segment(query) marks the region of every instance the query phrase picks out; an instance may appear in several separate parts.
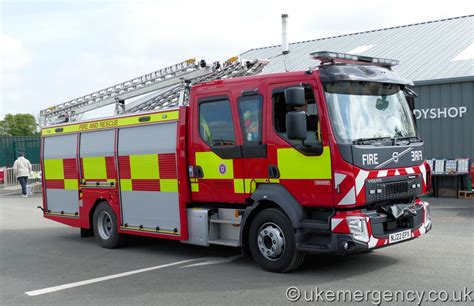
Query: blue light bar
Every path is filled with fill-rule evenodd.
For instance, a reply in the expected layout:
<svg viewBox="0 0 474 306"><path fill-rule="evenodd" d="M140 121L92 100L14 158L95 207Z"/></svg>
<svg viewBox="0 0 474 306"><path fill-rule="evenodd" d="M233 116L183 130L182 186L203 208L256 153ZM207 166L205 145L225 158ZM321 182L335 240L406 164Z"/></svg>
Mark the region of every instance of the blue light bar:
<svg viewBox="0 0 474 306"><path fill-rule="evenodd" d="M322 64L330 62L337 62L340 60L339 62L349 61L354 61L368 63L373 63L373 64L385 67L390 67L395 66L399 64L398 60L387 59L383 58L378 58L360 55L355 55L337 52L325 51L317 51L319 52L314 52L309 55L314 59L321 61Z"/></svg>

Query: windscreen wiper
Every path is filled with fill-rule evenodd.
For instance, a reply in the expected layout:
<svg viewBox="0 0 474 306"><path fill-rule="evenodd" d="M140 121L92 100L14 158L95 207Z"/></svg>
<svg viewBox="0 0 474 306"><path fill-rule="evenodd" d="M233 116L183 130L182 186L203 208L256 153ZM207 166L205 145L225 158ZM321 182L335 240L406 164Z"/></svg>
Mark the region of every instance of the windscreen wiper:
<svg viewBox="0 0 474 306"><path fill-rule="evenodd" d="M389 141L393 139L389 137L375 137L373 138L359 138L353 141L354 146L355 145L359 145L361 144L363 145L372 144L378 141L382 141L385 140Z"/></svg>
<svg viewBox="0 0 474 306"><path fill-rule="evenodd" d="M392 140L394 144L398 142L399 141L408 141L410 143L422 142L422 138L421 140L418 136L409 136L407 137L398 137L392 138Z"/></svg>

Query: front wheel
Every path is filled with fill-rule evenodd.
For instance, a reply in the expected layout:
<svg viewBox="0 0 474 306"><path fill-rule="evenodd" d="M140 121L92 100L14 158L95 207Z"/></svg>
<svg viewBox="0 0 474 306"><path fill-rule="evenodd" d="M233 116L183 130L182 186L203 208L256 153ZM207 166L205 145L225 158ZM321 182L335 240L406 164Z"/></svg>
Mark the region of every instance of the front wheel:
<svg viewBox="0 0 474 306"><path fill-rule="evenodd" d="M303 261L304 257L304 253L298 252L296 249L295 235L294 230L287 216L281 210L272 208L261 211L252 221L249 232L249 238L250 250L255 261L265 270L273 272L288 272L299 267Z"/></svg>
<svg viewBox="0 0 474 306"><path fill-rule="evenodd" d="M97 207L94 212L93 219L93 224L94 234L99 245L105 248L109 248L110 249L118 247L122 244L122 235L118 234L117 218L112 208L108 204L107 202L101 202Z"/></svg>

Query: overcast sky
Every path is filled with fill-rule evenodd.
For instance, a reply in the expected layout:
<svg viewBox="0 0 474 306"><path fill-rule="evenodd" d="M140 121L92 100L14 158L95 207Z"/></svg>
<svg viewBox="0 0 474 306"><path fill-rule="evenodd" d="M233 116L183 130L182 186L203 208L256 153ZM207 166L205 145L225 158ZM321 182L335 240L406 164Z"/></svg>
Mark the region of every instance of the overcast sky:
<svg viewBox="0 0 474 306"><path fill-rule="evenodd" d="M0 53L1 57L0 76L0 120L7 113L30 113L37 116L40 110L114 84L192 57L203 58L209 61L223 60L252 48L281 44L281 13L289 13L289 41L293 42L355 32L465 15L474 13L472 1L461 0L439 1L392 0L388 1L363 0L261 1L256 0L216 1L137 1L85 1L0 0L1 21L0 32Z"/></svg>

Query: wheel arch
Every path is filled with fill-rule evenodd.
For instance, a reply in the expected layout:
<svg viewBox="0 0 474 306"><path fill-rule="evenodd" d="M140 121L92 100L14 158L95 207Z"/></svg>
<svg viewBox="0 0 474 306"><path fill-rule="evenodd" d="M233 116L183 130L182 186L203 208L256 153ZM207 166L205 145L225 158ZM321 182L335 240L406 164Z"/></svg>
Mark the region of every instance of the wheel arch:
<svg viewBox="0 0 474 306"><path fill-rule="evenodd" d="M240 237L240 244L242 248L242 252L246 256L250 255L248 234L251 222L260 211L270 208L277 208L283 211L288 218L295 229L299 228L300 221L303 219L304 213L304 209L298 202L289 192L286 188L281 185L275 184L262 184L257 187L256 191L252 194L251 198L253 202L252 206L247 207L242 218Z"/></svg>
<svg viewBox="0 0 474 306"><path fill-rule="evenodd" d="M89 211L88 218L89 216L89 230L93 230L94 225L93 224L93 219L94 213L99 204L103 202L107 203L109 206L110 204L106 199L102 198L97 198Z"/></svg>

